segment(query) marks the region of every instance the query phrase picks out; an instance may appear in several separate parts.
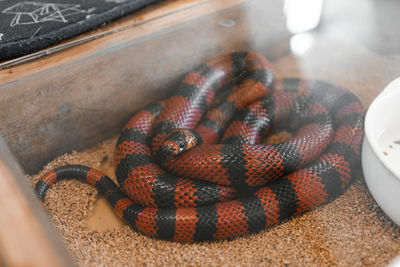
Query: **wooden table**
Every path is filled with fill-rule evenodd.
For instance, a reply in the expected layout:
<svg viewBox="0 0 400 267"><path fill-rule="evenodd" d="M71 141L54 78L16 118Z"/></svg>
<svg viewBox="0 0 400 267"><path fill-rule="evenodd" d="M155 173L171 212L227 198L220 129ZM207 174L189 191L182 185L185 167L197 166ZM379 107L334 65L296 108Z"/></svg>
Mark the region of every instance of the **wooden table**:
<svg viewBox="0 0 400 267"><path fill-rule="evenodd" d="M147 104L162 97L179 77L198 63L222 53L241 50L253 50L265 56L273 63L277 78L292 76L329 81L350 89L356 93L367 107L383 88L400 73L400 48L399 19L395 11L400 7L395 1L363 1L325 0L320 13L317 2L305 9L293 7L296 1L237 0L177 0L164 2L112 23L104 27L28 56L0 63L0 131L7 145L1 143L0 182L0 244L0 264L63 265L72 264L53 232L42 210L25 183L22 172L33 173L54 157L72 150L82 150L118 133L132 113ZM301 31L291 28L289 21L295 21L294 25L301 26L303 14L307 18L314 16L317 22L320 14L319 26L315 30ZM284 4L287 12L285 17Z"/></svg>

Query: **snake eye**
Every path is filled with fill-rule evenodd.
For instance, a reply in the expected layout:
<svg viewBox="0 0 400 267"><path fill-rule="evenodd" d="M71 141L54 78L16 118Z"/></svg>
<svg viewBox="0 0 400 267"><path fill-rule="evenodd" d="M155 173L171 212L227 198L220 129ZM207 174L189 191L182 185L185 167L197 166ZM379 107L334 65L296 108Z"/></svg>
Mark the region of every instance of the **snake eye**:
<svg viewBox="0 0 400 267"><path fill-rule="evenodd" d="M178 151L179 149L178 153L180 154L186 151L187 145L186 147L185 143L179 143L179 147Z"/></svg>

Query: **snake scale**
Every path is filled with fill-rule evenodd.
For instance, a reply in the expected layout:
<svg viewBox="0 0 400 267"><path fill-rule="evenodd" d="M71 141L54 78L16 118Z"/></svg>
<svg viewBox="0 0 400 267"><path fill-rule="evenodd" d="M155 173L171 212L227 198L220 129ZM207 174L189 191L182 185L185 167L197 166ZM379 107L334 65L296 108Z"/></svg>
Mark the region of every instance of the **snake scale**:
<svg viewBox="0 0 400 267"><path fill-rule="evenodd" d="M35 190L39 198L43 200L47 191L57 180L76 178L92 185L107 199L117 214L128 222L133 229L152 237L183 242L226 239L250 233L254 233L333 200L343 193L360 169L360 152L363 135L363 123L364 109L356 96L349 91L326 82L288 78L275 81L270 62L254 52L235 52L211 59L187 74L178 84L168 97L137 112L125 126L117 142L115 152L115 171L120 187L104 174L94 169L79 165L72 165L59 167L45 174L37 184ZM277 144L267 144L263 141L272 129L284 130L293 134L288 141Z"/></svg>

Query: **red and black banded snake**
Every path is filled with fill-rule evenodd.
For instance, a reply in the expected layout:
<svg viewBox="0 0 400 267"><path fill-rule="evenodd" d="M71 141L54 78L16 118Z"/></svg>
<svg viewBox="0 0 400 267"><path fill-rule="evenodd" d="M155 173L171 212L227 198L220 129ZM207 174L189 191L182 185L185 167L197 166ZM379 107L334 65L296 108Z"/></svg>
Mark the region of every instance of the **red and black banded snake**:
<svg viewBox="0 0 400 267"><path fill-rule="evenodd" d="M349 91L326 82L288 78L275 81L270 63L259 55L251 52L236 52L211 59L186 75L168 97L137 112L122 130L115 149L115 171L120 187L104 174L94 169L79 165L60 166L44 175L37 184L35 190L42 201L48 189L58 180L75 178L95 186L113 207L116 213L127 221L135 230L153 237L184 242L224 239L256 232L333 200L343 193L360 169L360 153L363 136L363 123L364 109L356 96ZM260 142L274 128L282 128L293 133L293 137L285 143L269 145Z"/></svg>

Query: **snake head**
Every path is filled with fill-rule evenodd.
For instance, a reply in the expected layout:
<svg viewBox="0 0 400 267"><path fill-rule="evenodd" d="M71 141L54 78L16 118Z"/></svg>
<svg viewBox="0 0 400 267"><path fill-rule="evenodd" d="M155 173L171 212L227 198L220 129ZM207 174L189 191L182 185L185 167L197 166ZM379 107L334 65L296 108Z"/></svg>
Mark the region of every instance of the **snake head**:
<svg viewBox="0 0 400 267"><path fill-rule="evenodd" d="M192 148L198 144L199 143L199 139L198 135L191 130L187 129L176 129L171 131L165 139L163 144L162 149L166 154L173 155L179 155Z"/></svg>

